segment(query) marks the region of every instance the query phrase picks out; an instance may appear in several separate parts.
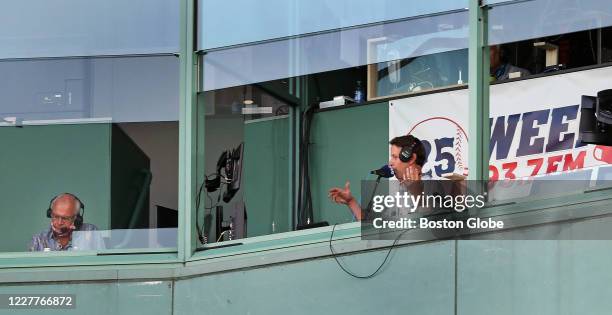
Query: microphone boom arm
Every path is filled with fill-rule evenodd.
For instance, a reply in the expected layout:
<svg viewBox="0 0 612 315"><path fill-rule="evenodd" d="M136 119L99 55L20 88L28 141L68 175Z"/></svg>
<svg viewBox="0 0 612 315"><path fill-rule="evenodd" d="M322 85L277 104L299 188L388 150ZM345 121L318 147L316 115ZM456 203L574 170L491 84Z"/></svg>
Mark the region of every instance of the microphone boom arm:
<svg viewBox="0 0 612 315"><path fill-rule="evenodd" d="M373 203L373 199L376 193L376 191L382 177L383 176L378 175L374 188L371 195L369 199L369 202L366 209L365 208L366 212L369 212L371 208ZM363 221L363 217L362 215L362 219Z"/></svg>

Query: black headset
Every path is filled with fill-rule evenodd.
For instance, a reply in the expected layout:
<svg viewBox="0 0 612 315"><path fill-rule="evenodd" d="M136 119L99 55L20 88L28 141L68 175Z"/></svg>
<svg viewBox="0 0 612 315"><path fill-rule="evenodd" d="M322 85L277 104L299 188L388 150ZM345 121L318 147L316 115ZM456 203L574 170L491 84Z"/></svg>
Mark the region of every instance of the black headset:
<svg viewBox="0 0 612 315"><path fill-rule="evenodd" d="M413 137L412 142L411 144L403 147L401 149L399 156L400 161L405 163L410 161L414 152L413 152L418 143L417 139Z"/></svg>
<svg viewBox="0 0 612 315"><path fill-rule="evenodd" d="M68 195L73 197L79 204L80 205L79 212L76 217L74 223L75 229L78 230L80 229L84 221L84 217L85 207L84 203L76 196L74 194L68 193L62 193L58 195L57 195L50 200L49 206L47 210L47 217L50 218L52 217L52 210L51 208L55 200L59 197L63 195Z"/></svg>

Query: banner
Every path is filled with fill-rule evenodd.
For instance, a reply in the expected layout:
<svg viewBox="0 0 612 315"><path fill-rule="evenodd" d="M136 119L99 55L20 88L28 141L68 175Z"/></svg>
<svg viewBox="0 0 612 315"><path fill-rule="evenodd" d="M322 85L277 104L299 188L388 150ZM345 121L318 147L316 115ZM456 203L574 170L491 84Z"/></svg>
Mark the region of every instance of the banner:
<svg viewBox="0 0 612 315"><path fill-rule="evenodd" d="M581 144L578 140L581 95L595 96L599 90L612 89L612 67L608 67L494 85L490 89L490 121L491 131L489 176L493 180L523 178L553 174L580 174L576 179L597 179L597 172L578 172L582 170L612 164L612 147ZM411 134L423 140L427 155L427 161L423 168L423 173L436 178L457 174L468 176L468 89L418 96L389 101L389 139L402 135Z"/></svg>

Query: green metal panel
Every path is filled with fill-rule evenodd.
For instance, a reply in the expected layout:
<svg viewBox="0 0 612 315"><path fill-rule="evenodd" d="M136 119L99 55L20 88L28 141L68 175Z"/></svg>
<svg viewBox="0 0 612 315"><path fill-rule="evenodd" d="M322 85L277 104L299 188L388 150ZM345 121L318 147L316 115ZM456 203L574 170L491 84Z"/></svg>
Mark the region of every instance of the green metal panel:
<svg viewBox="0 0 612 315"><path fill-rule="evenodd" d="M469 0L470 5L469 10L470 27L469 38L469 73L471 74L469 78L469 124L468 128L469 146L469 180L487 180L489 175L489 145L490 137L489 114L489 60L486 31L487 27L487 16L486 11L480 6L481 0Z"/></svg>
<svg viewBox="0 0 612 315"><path fill-rule="evenodd" d="M110 225L110 149L111 145L110 124L82 124L72 125L25 126L22 128L0 127L0 142L3 148L0 158L0 208L4 216L0 223L0 228L5 234L0 240L0 251L25 251L32 235L48 227L49 220L46 216L46 210L52 197L63 192L70 192L78 195L86 206L85 221L96 225L101 229L108 229Z"/></svg>
<svg viewBox="0 0 612 315"><path fill-rule="evenodd" d="M612 217L593 216L582 220L536 226L489 235L485 238L476 236L471 241L458 241L457 258L457 278L458 314L490 314L494 308L496 314L609 314L612 304L609 298L612 293L612 274L609 269L612 263L611 242L612 232L609 227L612 223ZM610 209L612 202L608 195L608 200L594 203L587 203L576 208L574 212L587 213L596 209ZM547 212L552 216L567 217L564 211L572 207L560 205L539 211ZM492 236L501 240L489 240Z"/></svg>
<svg viewBox="0 0 612 315"><path fill-rule="evenodd" d="M287 184L289 194L287 206L290 211L290 215L288 215L287 225L291 227L295 227L295 218L297 218L298 199L299 193L297 187L299 187L299 176L295 176L299 173L299 161L297 157L299 156L299 144L299 138L301 134L298 130L298 126L300 126L300 109L292 106L289 109L288 125L289 135L287 166L288 169Z"/></svg>
<svg viewBox="0 0 612 315"><path fill-rule="evenodd" d="M94 266L100 270L114 270L117 265L135 265L135 268L139 268L140 264L157 263L161 264L168 263L175 263L179 261L175 253L149 253L145 250L136 254L136 250L128 250L124 251L130 254L109 255L97 256L97 252L85 251L60 252L48 254L47 252L29 253L7 253L10 257L3 257L0 261L0 268L5 268L4 272L21 272L27 270L22 268L44 268L42 269L34 269L33 272L41 272L40 277L45 277L50 274L51 270L45 267L54 267L53 271L75 270L75 266Z"/></svg>
<svg viewBox="0 0 612 315"><path fill-rule="evenodd" d="M117 291L116 304L117 314L134 314L169 315L173 314L173 281L156 281L133 282L116 282Z"/></svg>
<svg viewBox="0 0 612 315"><path fill-rule="evenodd" d="M288 172L289 136L289 121L288 117L251 121L244 125L244 157L242 186L248 218L248 237L272 233L272 222L274 222L275 232L285 232L289 230L288 222L291 209L287 207L289 200L289 190L287 186L289 176Z"/></svg>
<svg viewBox="0 0 612 315"><path fill-rule="evenodd" d="M333 187L343 187L346 181L350 181L353 195L359 200L361 196L361 180L374 178L368 175L370 170L381 166L389 161L389 150L388 139L389 135L388 108L388 102L384 102L339 110L325 111L315 114L312 129L310 154L311 164L311 179L313 206L315 221L327 221L332 224L349 222L353 220L352 214L346 206L333 204L328 198L328 190Z"/></svg>
<svg viewBox="0 0 612 315"><path fill-rule="evenodd" d="M179 94L179 194L179 220L178 253L179 257L184 260L190 257L197 246L195 219L195 200L197 184L197 167L196 158L198 154L196 143L197 139L197 79L198 59L195 53L195 0L179 0L180 14L179 18L180 44L179 59L180 63Z"/></svg>
<svg viewBox="0 0 612 315"><path fill-rule="evenodd" d="M612 241L526 241L483 240L479 241L459 241L457 275L458 315L492 314L493 310L495 314L552 314L609 314L612 307L610 297L612 293L612 275L609 271L612 263Z"/></svg>
<svg viewBox="0 0 612 315"><path fill-rule="evenodd" d="M210 314L431 314L442 315L454 313L454 241L440 242L397 248L391 256L390 260L379 275L368 280L355 279L343 272L332 258L313 260L249 270L232 272L176 281L174 301L174 314L192 314L199 312ZM373 272L385 257L386 249L339 258L341 262L355 273L364 274Z"/></svg>

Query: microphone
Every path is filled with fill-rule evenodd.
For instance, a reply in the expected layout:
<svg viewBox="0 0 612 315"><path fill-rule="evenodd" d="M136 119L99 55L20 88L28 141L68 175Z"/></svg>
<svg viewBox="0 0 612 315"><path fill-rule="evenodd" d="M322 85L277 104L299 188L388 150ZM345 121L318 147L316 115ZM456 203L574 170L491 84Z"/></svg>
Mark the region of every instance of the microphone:
<svg viewBox="0 0 612 315"><path fill-rule="evenodd" d="M376 193L377 188L380 182L381 178L390 178L394 176L395 174L392 168L388 165L385 165L380 168L376 170L371 171L370 173L378 176L375 183L374 188L372 191L367 207L365 210L367 215L371 214L368 212L372 209L373 199Z"/></svg>
<svg viewBox="0 0 612 315"><path fill-rule="evenodd" d="M377 176L385 178L390 178L394 176L395 174L392 168L387 165L385 165L380 168L376 170L373 170L369 173L372 174L377 175Z"/></svg>
<svg viewBox="0 0 612 315"><path fill-rule="evenodd" d="M61 227L57 229L53 228L53 234L57 237L64 237L69 236L72 232L73 230L69 227Z"/></svg>

